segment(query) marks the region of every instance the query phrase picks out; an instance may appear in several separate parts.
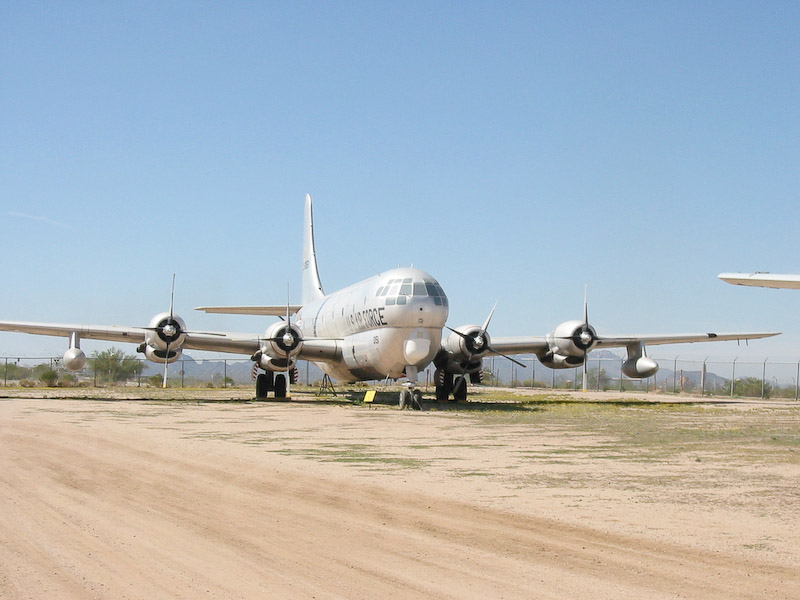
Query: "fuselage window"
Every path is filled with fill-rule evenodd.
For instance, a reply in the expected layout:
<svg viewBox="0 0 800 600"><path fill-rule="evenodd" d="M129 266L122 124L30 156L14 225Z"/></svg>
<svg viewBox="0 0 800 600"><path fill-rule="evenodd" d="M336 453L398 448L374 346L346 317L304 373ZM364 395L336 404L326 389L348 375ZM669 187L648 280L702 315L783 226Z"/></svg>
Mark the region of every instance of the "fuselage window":
<svg viewBox="0 0 800 600"><path fill-rule="evenodd" d="M415 282L413 285L413 296L427 296L426 288L425 284L420 282Z"/></svg>

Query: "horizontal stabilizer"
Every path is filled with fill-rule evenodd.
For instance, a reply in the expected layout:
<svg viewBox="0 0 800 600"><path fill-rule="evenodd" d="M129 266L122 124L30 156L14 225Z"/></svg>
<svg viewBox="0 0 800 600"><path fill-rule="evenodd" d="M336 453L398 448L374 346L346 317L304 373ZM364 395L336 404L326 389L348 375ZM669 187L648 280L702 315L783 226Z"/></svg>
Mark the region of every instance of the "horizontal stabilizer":
<svg viewBox="0 0 800 600"><path fill-rule="evenodd" d="M228 314L245 315L278 316L285 316L287 312L287 305L262 306L222 306L214 307L210 306L202 307L196 307L195 310L202 311L207 313ZM290 314L295 314L302 306L300 305L288 305Z"/></svg>
<svg viewBox="0 0 800 600"><path fill-rule="evenodd" d="M718 278L730 284L748 286L763 287L781 289L800 289L800 275L791 274L751 273L721 273Z"/></svg>

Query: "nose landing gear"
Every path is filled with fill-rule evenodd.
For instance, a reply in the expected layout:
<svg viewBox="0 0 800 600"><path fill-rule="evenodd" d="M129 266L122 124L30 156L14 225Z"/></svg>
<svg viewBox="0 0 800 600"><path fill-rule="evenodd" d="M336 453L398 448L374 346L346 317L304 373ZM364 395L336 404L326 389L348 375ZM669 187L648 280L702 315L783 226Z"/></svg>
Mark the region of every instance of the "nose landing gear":
<svg viewBox="0 0 800 600"><path fill-rule="evenodd" d="M418 371L417 367L409 366L406 369L406 376L408 380L404 389L400 391L399 398L399 408L402 410L409 408L416 410L422 410L422 392L417 387L417 381Z"/></svg>

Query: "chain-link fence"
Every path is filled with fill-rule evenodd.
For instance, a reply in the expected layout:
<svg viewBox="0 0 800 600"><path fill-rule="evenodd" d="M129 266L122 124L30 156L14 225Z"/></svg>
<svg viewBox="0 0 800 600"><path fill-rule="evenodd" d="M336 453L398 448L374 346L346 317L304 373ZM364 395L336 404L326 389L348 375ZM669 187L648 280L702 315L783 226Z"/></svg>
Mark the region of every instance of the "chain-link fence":
<svg viewBox="0 0 800 600"><path fill-rule="evenodd" d="M590 356L587 365L587 386L589 390L653 392L723 396L800 398L800 361L685 360L678 358L654 358L661 367L655 376L645 379L631 379L620 373L624 358L609 356L594 358ZM4 386L31 387L48 386L77 387L101 387L111 385L161 387L165 366L127 355L125 369L110 368L91 356L83 370L73 373L62 366L60 357L0 357L0 383ZM533 357L516 357L528 367L523 368L502 357L484 358L483 382L489 385L552 389L582 389L583 367L559 370L547 369ZM188 357L166 366L168 387L209 387L222 388L252 385L254 363L248 359L193 359ZM297 368L299 382L310 386L318 385L323 379L323 372L311 362L300 361ZM420 384L430 386L433 379L433 366L420 374Z"/></svg>
<svg viewBox="0 0 800 600"><path fill-rule="evenodd" d="M587 362L587 389L601 391L632 391L764 398L777 397L798 399L800 395L800 361L785 361L773 360L753 361L704 359L706 360L654 357L660 368L654 376L646 379L631 379L621 373L624 358L610 356L594 358L590 356ZM554 370L544 367L534 358L517 359L531 367L524 369L503 358L484 359L484 381L488 383L507 384L513 387L529 387L559 389L582 389L583 367L561 370Z"/></svg>

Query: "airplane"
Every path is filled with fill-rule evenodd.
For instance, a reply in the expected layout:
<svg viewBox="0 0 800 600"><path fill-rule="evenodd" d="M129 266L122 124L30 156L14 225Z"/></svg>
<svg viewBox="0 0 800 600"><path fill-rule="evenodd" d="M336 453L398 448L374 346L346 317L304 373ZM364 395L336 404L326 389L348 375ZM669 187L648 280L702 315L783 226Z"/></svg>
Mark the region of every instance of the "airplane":
<svg viewBox="0 0 800 600"><path fill-rule="evenodd" d="M317 265L311 195L306 195L303 234L302 295L300 304L257 306L203 306L195 309L209 313L274 316L282 319L268 326L264 334L197 332L189 330L184 319L174 313L171 299L169 311L157 314L146 327L131 327L0 321L0 330L69 338L69 347L63 357L63 366L76 372L86 365L86 356L79 344L83 338L135 343L148 360L165 365L164 385L167 365L178 360L185 349L250 355L256 370L256 398L265 399L271 391L277 399L289 398L289 385L297 380L297 360L313 361L330 377L346 382L406 378L406 382L399 394L399 407L421 408L422 392L417 386L418 373L433 363L436 401L467 400L467 382L480 383L483 357L503 356L525 367L511 355L534 354L543 365L555 369L583 367L584 391L587 383L587 356L595 348L625 347L628 354L621 371L630 378L648 378L657 372L658 364L646 355L646 345L753 339L775 336L778 332L632 335L600 335L589 323L585 297L583 319L562 322L548 335L493 338L487 333L494 309L482 324L468 324L453 328L447 326L449 299L436 278L424 271L411 267L395 268L329 294L324 293Z"/></svg>
<svg viewBox="0 0 800 600"><path fill-rule="evenodd" d="M722 273L718 275L718 278L730 284L737 285L778 289L800 289L800 275L792 274L773 274L766 272L757 272L753 273Z"/></svg>

